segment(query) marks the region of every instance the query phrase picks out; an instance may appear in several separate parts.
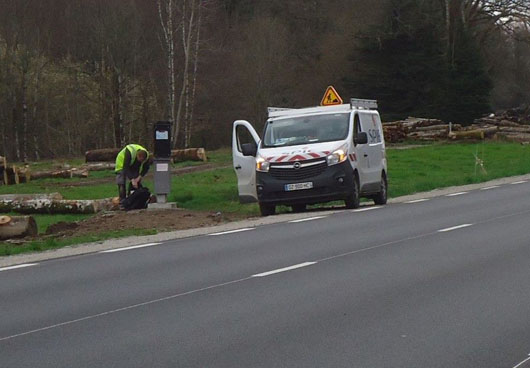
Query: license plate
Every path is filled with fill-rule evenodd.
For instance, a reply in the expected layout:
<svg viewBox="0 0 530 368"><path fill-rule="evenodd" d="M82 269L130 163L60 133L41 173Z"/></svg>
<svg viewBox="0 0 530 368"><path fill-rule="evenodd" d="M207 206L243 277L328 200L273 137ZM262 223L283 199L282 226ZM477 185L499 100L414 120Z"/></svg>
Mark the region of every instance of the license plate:
<svg viewBox="0 0 530 368"><path fill-rule="evenodd" d="M285 188L285 191L291 191L300 190L309 189L313 188L313 182L303 182L305 183L286 184L284 188Z"/></svg>

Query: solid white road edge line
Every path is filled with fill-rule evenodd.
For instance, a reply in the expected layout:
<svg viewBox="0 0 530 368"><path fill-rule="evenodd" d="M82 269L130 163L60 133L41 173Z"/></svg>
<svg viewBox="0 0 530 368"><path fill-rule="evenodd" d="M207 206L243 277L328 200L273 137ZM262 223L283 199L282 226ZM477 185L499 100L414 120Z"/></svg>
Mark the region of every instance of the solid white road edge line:
<svg viewBox="0 0 530 368"><path fill-rule="evenodd" d="M6 267L0 268L0 271L4 271L16 269L28 267L38 265L38 263L29 263L27 264L21 264L13 266Z"/></svg>
<svg viewBox="0 0 530 368"><path fill-rule="evenodd" d="M107 250L99 252L100 253L110 253L128 250L141 248L148 247L161 244L161 243L157 242L159 243L149 243L140 245L125 247Z"/></svg>
<svg viewBox="0 0 530 368"><path fill-rule="evenodd" d="M297 223L302 222L315 220L325 218L328 216L317 216L315 217L307 218L295 220L289 221L289 223Z"/></svg>
<svg viewBox="0 0 530 368"><path fill-rule="evenodd" d="M515 185L520 184L528 182L526 181L522 180L524 181L518 181L510 183L510 184Z"/></svg>
<svg viewBox="0 0 530 368"><path fill-rule="evenodd" d="M524 360L512 368L517 368L521 366L525 363L530 360L530 355L529 353L529 357Z"/></svg>
<svg viewBox="0 0 530 368"><path fill-rule="evenodd" d="M405 203L409 204L418 203L426 201L429 201L429 199L419 199L417 200L413 200L405 202Z"/></svg>
<svg viewBox="0 0 530 368"><path fill-rule="evenodd" d="M457 196L469 193L467 192L457 192L459 193L454 193L446 195L448 197Z"/></svg>
<svg viewBox="0 0 530 368"><path fill-rule="evenodd" d="M318 263L316 262L306 262L300 264L287 267L262 273L258 274L252 275L252 277L263 277L278 273L284 272L304 267L312 265Z"/></svg>
<svg viewBox="0 0 530 368"><path fill-rule="evenodd" d="M373 210L381 208L380 206L375 206L377 207L372 207L357 209L350 211L353 212L361 212Z"/></svg>
<svg viewBox="0 0 530 368"><path fill-rule="evenodd" d="M474 225L472 224L464 224L460 225L443 229L438 230L438 232L446 232L462 228L468 227Z"/></svg>
<svg viewBox="0 0 530 368"><path fill-rule="evenodd" d="M256 229L254 228L241 228L243 229L232 230L223 232L208 234L206 235L211 236L216 236L220 235L236 233L241 232L252 230Z"/></svg>
<svg viewBox="0 0 530 368"><path fill-rule="evenodd" d="M481 190L488 190L496 188L497 188L501 187L496 185L494 186L492 186L479 189Z"/></svg>

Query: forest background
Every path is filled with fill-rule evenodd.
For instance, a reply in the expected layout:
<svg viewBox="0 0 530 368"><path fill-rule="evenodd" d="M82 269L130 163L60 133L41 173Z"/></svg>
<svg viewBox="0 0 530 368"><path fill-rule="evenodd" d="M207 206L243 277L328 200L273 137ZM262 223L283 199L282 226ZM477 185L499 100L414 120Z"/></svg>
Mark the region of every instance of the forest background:
<svg viewBox="0 0 530 368"><path fill-rule="evenodd" d="M378 100L384 120L415 116L437 118L466 125L486 113L530 103L530 3L525 0L47 0L0 0L0 154L14 162L82 155L86 150L122 146L131 141L151 146L153 123L158 120L172 120L174 147L201 146L211 150L230 144L232 122L236 119L247 119L260 129L266 121L266 106L297 107L318 105L326 87L333 84L343 97L373 98Z"/></svg>

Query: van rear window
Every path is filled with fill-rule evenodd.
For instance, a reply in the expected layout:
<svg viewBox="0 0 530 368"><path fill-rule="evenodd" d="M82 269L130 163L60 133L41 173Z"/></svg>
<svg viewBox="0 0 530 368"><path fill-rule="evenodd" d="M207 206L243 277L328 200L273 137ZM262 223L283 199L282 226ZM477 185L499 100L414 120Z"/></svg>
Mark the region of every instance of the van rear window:
<svg viewBox="0 0 530 368"><path fill-rule="evenodd" d="M341 140L345 139L348 135L349 121L350 113L337 113L335 114L325 114L272 120L268 122L265 128L263 144L264 147L274 147L300 145Z"/></svg>

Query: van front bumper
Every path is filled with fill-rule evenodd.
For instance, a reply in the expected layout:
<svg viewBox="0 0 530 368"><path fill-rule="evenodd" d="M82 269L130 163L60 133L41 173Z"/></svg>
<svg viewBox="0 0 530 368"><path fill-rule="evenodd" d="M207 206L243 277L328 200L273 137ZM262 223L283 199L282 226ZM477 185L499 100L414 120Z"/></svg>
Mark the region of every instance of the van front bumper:
<svg viewBox="0 0 530 368"><path fill-rule="evenodd" d="M321 203L336 200L342 200L352 193L354 173L349 161L346 161L339 164L327 167L323 172L316 176L297 180L281 179L274 177L270 173L260 172L256 172L256 177L258 201L262 203L281 205L312 204ZM309 189L286 191L284 187L288 184L307 183L311 182L313 187Z"/></svg>

